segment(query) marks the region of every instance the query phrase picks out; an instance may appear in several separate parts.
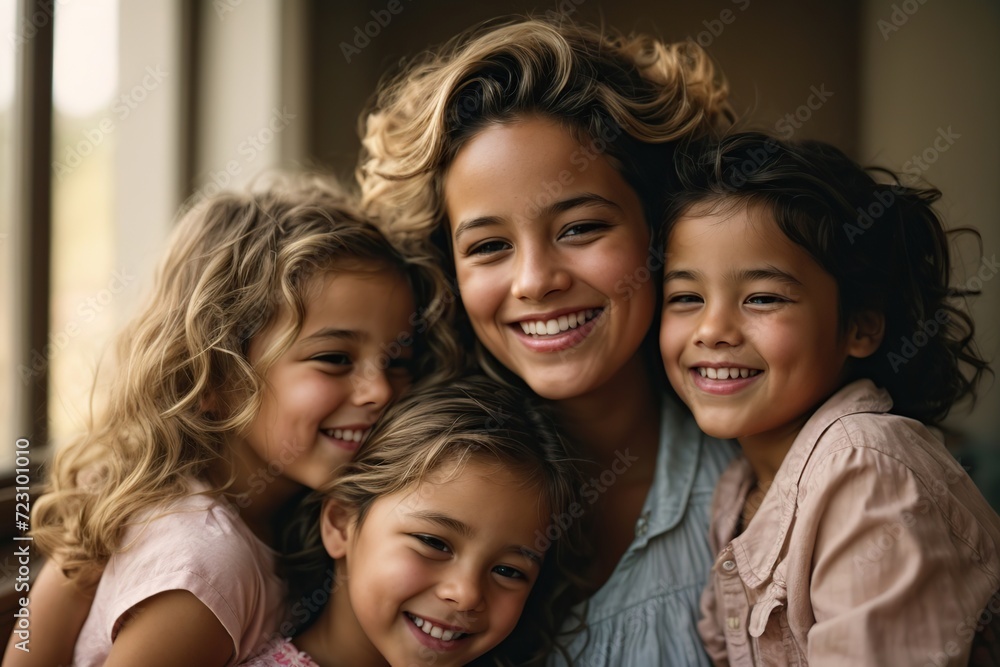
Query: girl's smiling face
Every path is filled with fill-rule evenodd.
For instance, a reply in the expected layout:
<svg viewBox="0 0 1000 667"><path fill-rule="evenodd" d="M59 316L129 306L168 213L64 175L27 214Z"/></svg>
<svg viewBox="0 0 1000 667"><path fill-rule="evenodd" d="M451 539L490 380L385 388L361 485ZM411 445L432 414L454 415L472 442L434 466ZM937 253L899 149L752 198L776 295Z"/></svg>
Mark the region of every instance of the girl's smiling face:
<svg viewBox="0 0 1000 667"><path fill-rule="evenodd" d="M581 143L565 126L547 118L529 117L485 128L458 151L445 179L444 196L461 299L476 335L489 352L540 395L553 401L583 395L604 385L633 359L654 318L656 293L648 272L650 234L638 196L603 154Z"/></svg>
<svg viewBox="0 0 1000 667"><path fill-rule="evenodd" d="M258 473L258 486L265 473L314 489L327 482L338 467L351 460L371 426L388 404L410 385L409 365L412 349L398 346L399 340L412 340L411 316L415 309L412 292L405 278L393 269L385 268L366 271L343 271L316 276L310 281L305 315L298 338L265 370L262 406L238 444L247 472ZM291 321L291 314L284 311L273 325L250 341L248 358L255 365ZM398 357L387 355L386 349L403 349ZM251 476L251 491L267 492L270 487L256 488Z"/></svg>
<svg viewBox="0 0 1000 667"><path fill-rule="evenodd" d="M773 451L774 446L788 447L813 410L841 386L847 358L869 354L870 341L860 337L854 322L842 329L838 319L838 289L835 281L807 252L784 235L769 212L760 206L739 206L694 206L672 226L667 245L663 316L660 340L665 367L672 386L692 411L701 429L714 437L739 439L744 448L760 440Z"/></svg>
<svg viewBox="0 0 1000 667"><path fill-rule="evenodd" d="M488 463L471 459L460 466L448 465L430 474L425 481L411 488L376 499L360 524L330 501L324 508L321 524L325 548L336 561L338 583L331 598L333 646L351 647L353 657L381 655L392 667L464 665L498 645L513 630L540 571L543 555L533 546L546 529L547 508L540 486L525 483L523 476L496 462Z"/></svg>

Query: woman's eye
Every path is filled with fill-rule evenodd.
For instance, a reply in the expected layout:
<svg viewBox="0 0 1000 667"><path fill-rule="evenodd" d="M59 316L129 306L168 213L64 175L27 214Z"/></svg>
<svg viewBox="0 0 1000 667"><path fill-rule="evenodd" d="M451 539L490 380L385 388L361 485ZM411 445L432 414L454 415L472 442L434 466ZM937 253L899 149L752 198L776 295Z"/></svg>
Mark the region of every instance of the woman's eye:
<svg viewBox="0 0 1000 667"><path fill-rule="evenodd" d="M525 579L527 578L525 574L519 570L509 566L501 565L493 568L493 572L502 577L514 579Z"/></svg>
<svg viewBox="0 0 1000 667"><path fill-rule="evenodd" d="M433 536L420 534L414 534L413 537L415 538L425 545L426 545L435 550L447 553L451 551L450 547L442 540Z"/></svg>
<svg viewBox="0 0 1000 667"><path fill-rule="evenodd" d="M468 249L466 253L468 255L489 255L506 250L509 246L508 242L496 240L488 240L473 246Z"/></svg>
<svg viewBox="0 0 1000 667"><path fill-rule="evenodd" d="M350 356L344 353L326 353L312 357L313 360L336 366L347 366L353 364Z"/></svg>

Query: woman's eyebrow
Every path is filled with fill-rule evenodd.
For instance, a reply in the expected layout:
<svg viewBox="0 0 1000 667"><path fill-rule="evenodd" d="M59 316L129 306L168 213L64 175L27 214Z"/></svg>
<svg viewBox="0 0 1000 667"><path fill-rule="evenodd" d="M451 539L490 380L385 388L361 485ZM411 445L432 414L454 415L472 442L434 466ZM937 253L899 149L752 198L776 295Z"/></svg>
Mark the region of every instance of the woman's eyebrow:
<svg viewBox="0 0 1000 667"><path fill-rule="evenodd" d="M545 215L555 215L578 207L589 206L599 206L617 209L621 211L622 207L614 201L595 193L585 192L553 203L541 209L540 214ZM497 216L481 216L460 222L456 226L453 238L457 240L465 232L486 226L502 224L502 219Z"/></svg>
<svg viewBox="0 0 1000 667"><path fill-rule="evenodd" d="M595 193L585 192L563 200L557 201L542 209L545 212L553 214L561 213L582 206L604 206L621 210L621 206L615 202Z"/></svg>

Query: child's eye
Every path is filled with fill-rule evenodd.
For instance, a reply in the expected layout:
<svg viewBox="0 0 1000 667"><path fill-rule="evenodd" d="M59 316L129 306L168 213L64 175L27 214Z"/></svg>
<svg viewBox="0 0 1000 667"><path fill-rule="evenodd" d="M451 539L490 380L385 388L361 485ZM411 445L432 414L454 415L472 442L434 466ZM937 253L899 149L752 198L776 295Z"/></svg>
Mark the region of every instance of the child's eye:
<svg viewBox="0 0 1000 667"><path fill-rule="evenodd" d="M318 361L336 366L346 366L352 364L352 359L347 353L325 353L312 357L312 360Z"/></svg>
<svg viewBox="0 0 1000 667"><path fill-rule="evenodd" d="M765 294L761 294L757 295L753 295L747 299L747 304L758 305L769 305L788 302L786 298L775 295Z"/></svg>
<svg viewBox="0 0 1000 667"><path fill-rule="evenodd" d="M516 579L527 579L527 577L524 573L517 569L506 565L501 565L493 568L493 572L505 578Z"/></svg>
<svg viewBox="0 0 1000 667"><path fill-rule="evenodd" d="M497 240L487 240L471 247L466 252L467 255L479 255L481 256L494 254L500 252L509 248L510 246L508 242Z"/></svg>
<svg viewBox="0 0 1000 667"><path fill-rule="evenodd" d="M435 550L450 554L451 550L450 547L442 540L434 536L422 534L413 534L412 536L425 545Z"/></svg>
<svg viewBox="0 0 1000 667"><path fill-rule="evenodd" d="M687 304L702 303L703 301L702 297L694 294L678 294L667 297L666 302L668 303Z"/></svg>
<svg viewBox="0 0 1000 667"><path fill-rule="evenodd" d="M389 370L396 371L397 374L403 374L412 375L416 365L416 362L411 358L393 358L389 360L388 365Z"/></svg>
<svg viewBox="0 0 1000 667"><path fill-rule="evenodd" d="M591 232L599 231L605 229L609 226L607 223L596 221L588 221L574 224L569 227L562 233L561 238L581 236Z"/></svg>

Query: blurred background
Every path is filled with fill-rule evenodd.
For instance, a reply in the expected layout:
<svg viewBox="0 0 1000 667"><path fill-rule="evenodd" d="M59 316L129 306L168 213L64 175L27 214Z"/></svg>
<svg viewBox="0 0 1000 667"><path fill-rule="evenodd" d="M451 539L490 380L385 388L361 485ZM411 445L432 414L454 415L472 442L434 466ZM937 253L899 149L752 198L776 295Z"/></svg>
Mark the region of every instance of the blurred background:
<svg viewBox="0 0 1000 667"><path fill-rule="evenodd" d="M0 473L13 480L15 438L29 438L33 470L50 456L47 446L77 432L90 408L88 397L104 347L144 295L176 211L186 198L246 183L262 170L320 166L350 179L359 146L358 119L379 79L406 58L483 20L514 13L561 10L581 19L673 40L693 39L712 54L730 81L735 109L757 129L834 142L857 160L918 175L945 192L938 208L950 226L974 226L982 232L983 248L963 243L954 282L983 290L972 306L984 355L994 361L1000 348L1000 116L1000 4L993 0L859 0L834 3L796 0L560 0L556 2L389 0L335 3L315 0L0 0L0 452ZM996 506L1000 506L1000 390L988 379L975 410L957 409L947 424L957 432L955 451Z"/></svg>

